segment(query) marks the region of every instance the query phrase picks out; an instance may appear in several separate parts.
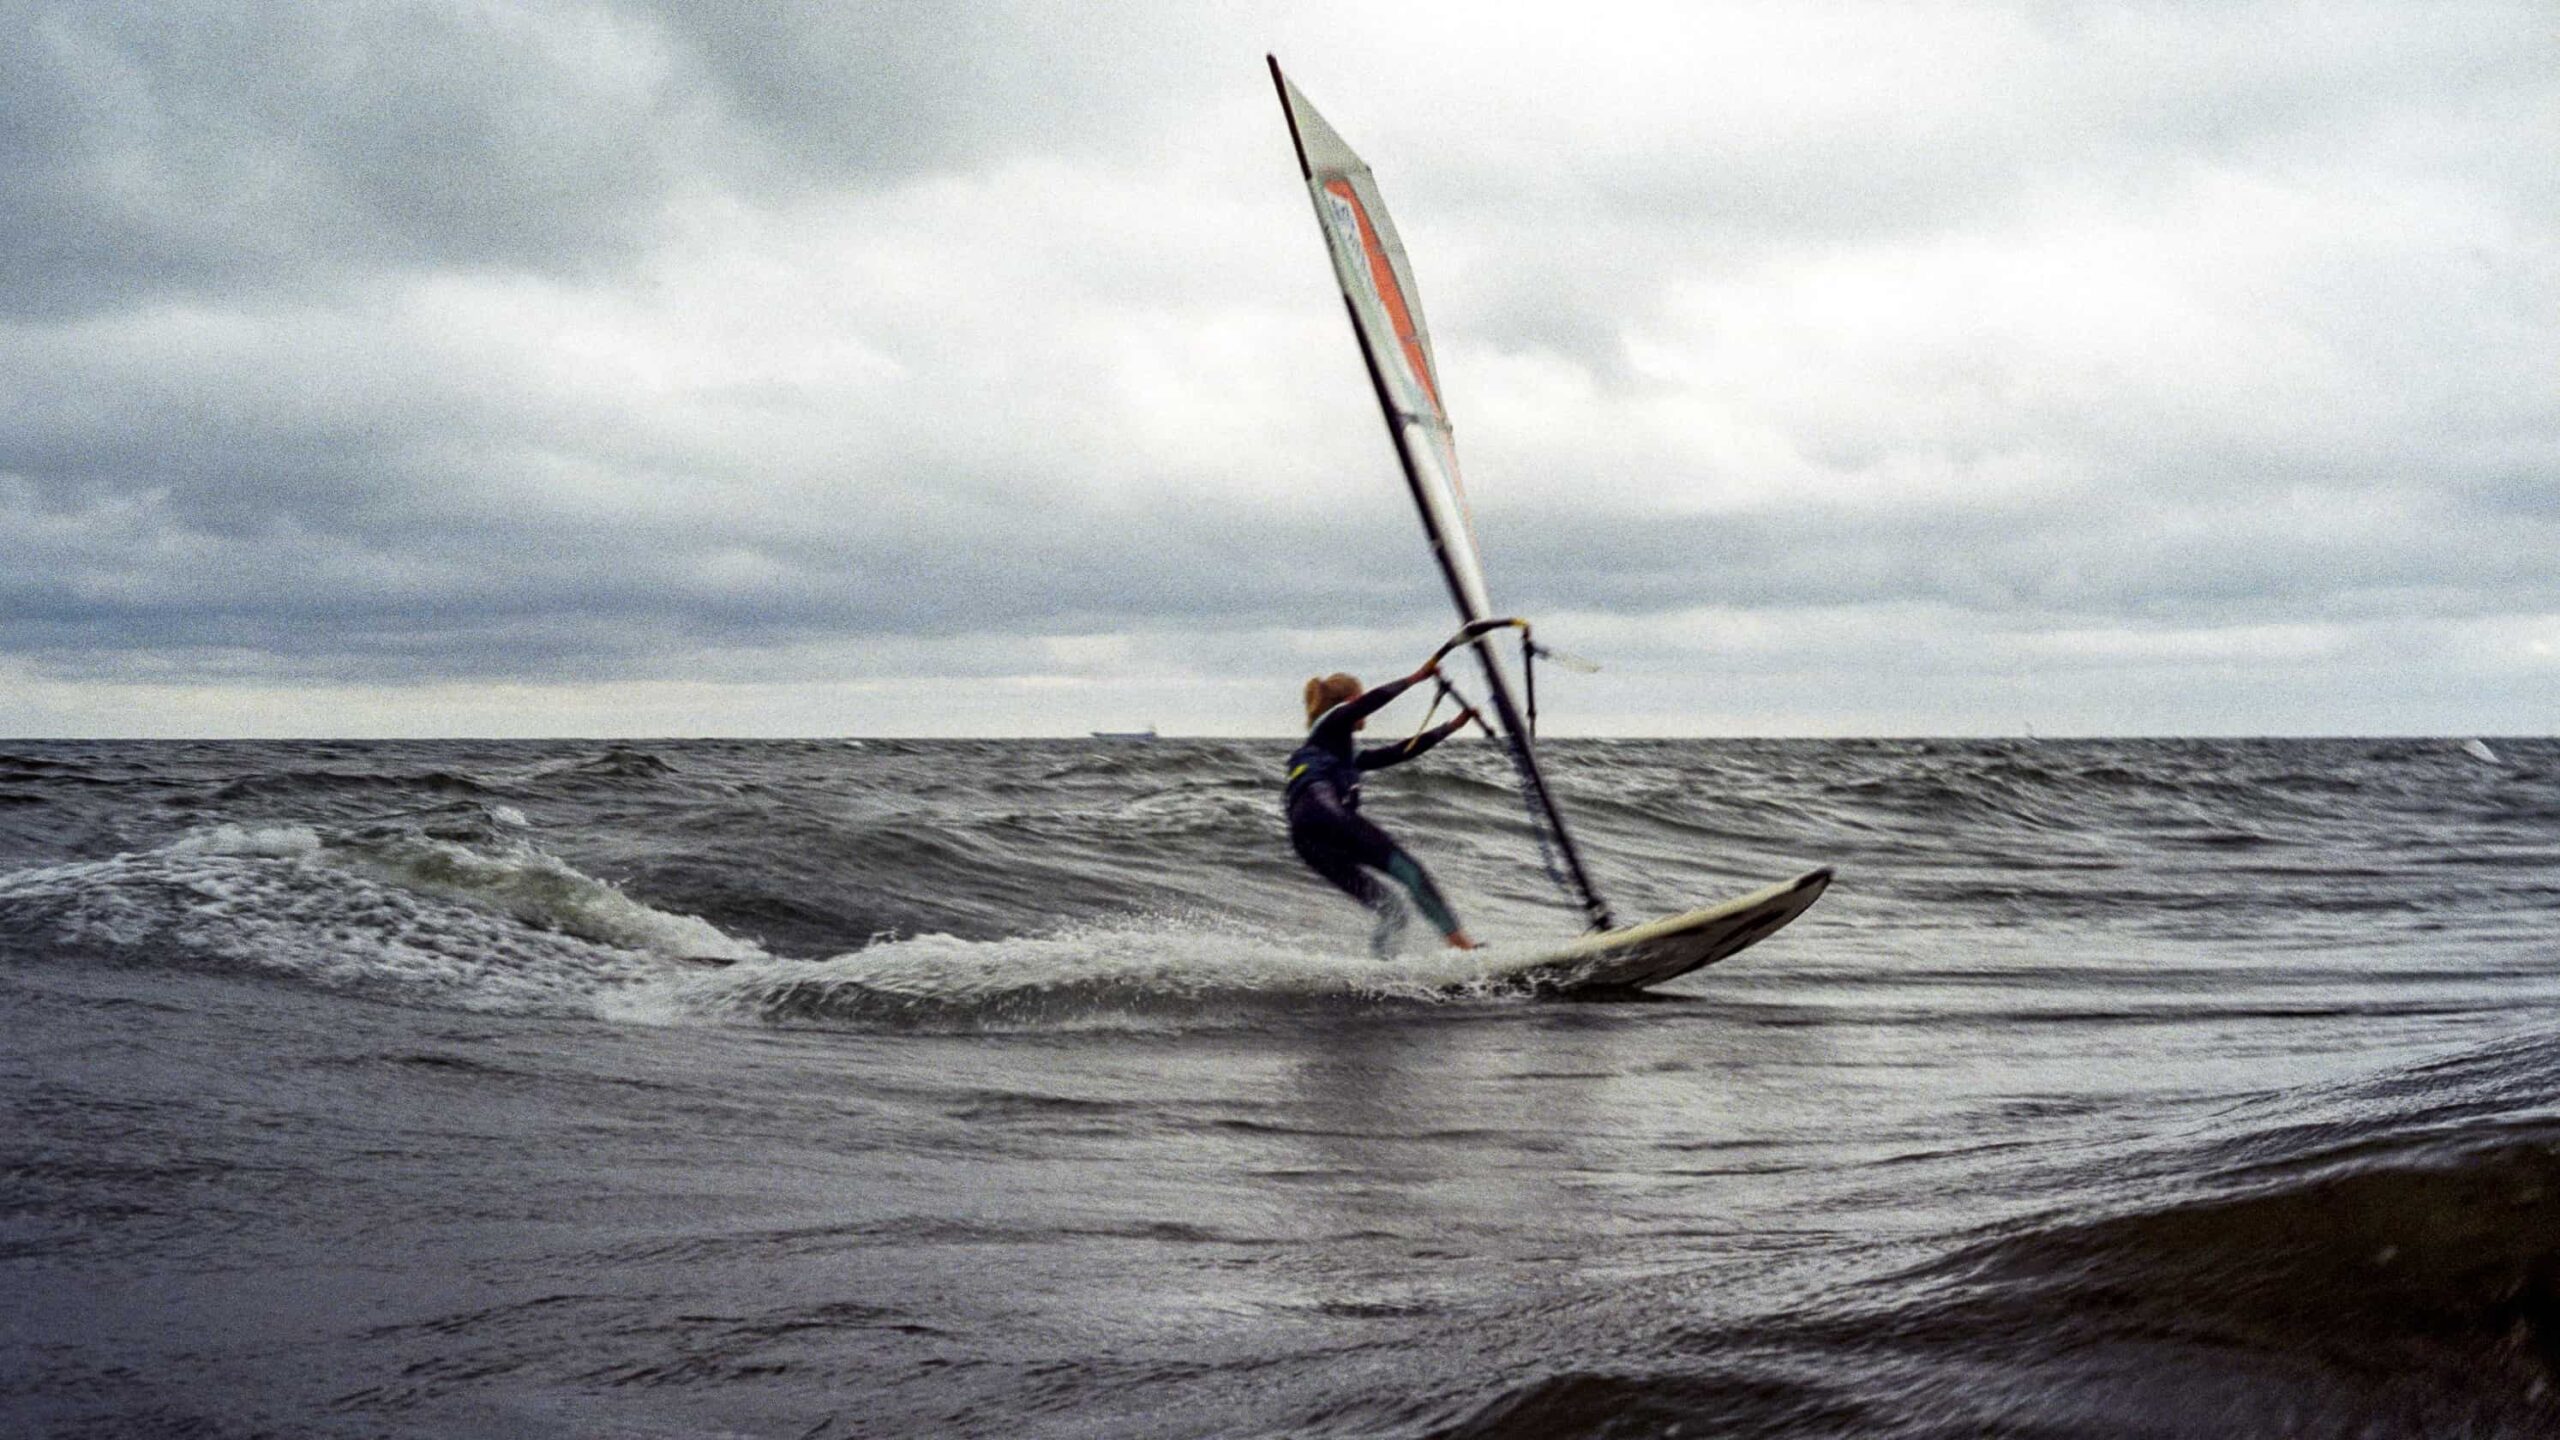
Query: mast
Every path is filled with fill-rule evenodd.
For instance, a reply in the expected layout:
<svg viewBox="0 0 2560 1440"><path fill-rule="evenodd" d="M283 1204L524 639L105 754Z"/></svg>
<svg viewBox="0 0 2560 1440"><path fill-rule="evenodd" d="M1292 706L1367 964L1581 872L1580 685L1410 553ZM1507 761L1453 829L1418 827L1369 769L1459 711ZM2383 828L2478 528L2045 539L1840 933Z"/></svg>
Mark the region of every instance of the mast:
<svg viewBox="0 0 2560 1440"><path fill-rule="evenodd" d="M1485 620L1490 610L1433 358L1409 264L1367 167L1283 76L1275 57L1266 57L1372 387L1431 549L1462 623ZM1571 893L1595 929L1614 928L1609 908L1596 891L1535 758L1530 735L1488 634L1470 640L1552 876Z"/></svg>

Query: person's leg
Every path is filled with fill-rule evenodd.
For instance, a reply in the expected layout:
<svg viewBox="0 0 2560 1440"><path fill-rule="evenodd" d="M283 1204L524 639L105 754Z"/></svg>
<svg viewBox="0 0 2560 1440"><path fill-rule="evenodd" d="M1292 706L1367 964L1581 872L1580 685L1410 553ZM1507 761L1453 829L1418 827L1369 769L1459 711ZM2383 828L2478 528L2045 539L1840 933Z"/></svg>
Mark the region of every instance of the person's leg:
<svg viewBox="0 0 2560 1440"><path fill-rule="evenodd" d="M1404 905L1360 865L1346 836L1337 830L1330 833L1310 827L1292 827L1293 846L1311 868L1373 913L1374 921L1370 943L1373 953L1383 959L1394 955L1408 921Z"/></svg>
<svg viewBox="0 0 2560 1440"><path fill-rule="evenodd" d="M1393 956L1407 923L1406 907L1362 866L1361 856L1376 852L1358 817L1334 805L1311 801L1292 812L1291 837L1293 847L1310 868L1372 912L1374 918L1370 949L1381 959Z"/></svg>
<svg viewBox="0 0 2560 1440"><path fill-rule="evenodd" d="M1463 933L1455 914L1425 868L1380 828L1363 818L1351 815L1349 828L1355 841L1354 856L1361 864L1385 873L1410 894L1424 917L1445 937L1457 937Z"/></svg>
<svg viewBox="0 0 2560 1440"><path fill-rule="evenodd" d="M1409 892L1424 916L1447 938L1461 934L1461 927L1449 905L1429 875L1409 853L1397 846L1385 867L1386 873Z"/></svg>
<svg viewBox="0 0 2560 1440"><path fill-rule="evenodd" d="M1374 878L1361 868L1357 843L1344 826L1302 822L1291 825L1292 846L1312 870L1368 909L1376 909L1384 894Z"/></svg>

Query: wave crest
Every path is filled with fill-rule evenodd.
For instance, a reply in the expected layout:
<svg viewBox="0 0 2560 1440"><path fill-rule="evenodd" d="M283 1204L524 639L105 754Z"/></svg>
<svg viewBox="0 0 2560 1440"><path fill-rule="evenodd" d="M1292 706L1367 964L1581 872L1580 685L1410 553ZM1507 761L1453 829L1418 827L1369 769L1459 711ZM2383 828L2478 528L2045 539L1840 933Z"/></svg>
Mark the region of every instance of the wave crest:
<svg viewBox="0 0 2560 1440"><path fill-rule="evenodd" d="M695 917L660 912L528 845L493 854L420 834L329 836L309 826L225 824L190 831L158 849L0 875L0 938L99 955L115 963L283 977L335 990L478 1010L555 1012L593 1010L603 995L664 979L670 957L711 954L734 960L762 959L766 952Z"/></svg>

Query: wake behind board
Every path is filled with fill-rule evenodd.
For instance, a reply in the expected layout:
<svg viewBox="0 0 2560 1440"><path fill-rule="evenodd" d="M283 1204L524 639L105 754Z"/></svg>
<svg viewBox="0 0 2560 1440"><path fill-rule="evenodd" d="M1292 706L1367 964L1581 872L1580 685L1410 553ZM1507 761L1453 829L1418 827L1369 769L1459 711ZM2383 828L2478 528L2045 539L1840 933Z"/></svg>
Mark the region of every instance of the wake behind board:
<svg viewBox="0 0 2560 1440"><path fill-rule="evenodd" d="M1681 976L1737 953L1776 932L1810 907L1830 883L1833 871L1827 866L1716 905L1634 926L1579 937L1505 968L1497 977L1534 989L1558 993L1641 989Z"/></svg>

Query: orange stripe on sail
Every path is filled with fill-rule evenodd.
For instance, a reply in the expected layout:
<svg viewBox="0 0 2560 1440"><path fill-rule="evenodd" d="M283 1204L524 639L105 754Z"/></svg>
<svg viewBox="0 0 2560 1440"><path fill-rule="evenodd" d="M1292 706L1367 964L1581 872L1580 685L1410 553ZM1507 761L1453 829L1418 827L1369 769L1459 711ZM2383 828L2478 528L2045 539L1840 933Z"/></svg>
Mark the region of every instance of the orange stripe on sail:
<svg viewBox="0 0 2560 1440"><path fill-rule="evenodd" d="M1337 177L1327 181L1324 188L1349 204L1358 227L1361 247L1369 265L1373 284L1385 308L1409 369L1416 376L1434 407L1445 415L1445 407L1437 392L1436 380L1421 345L1416 324L1382 244L1355 191L1348 179Z"/></svg>

